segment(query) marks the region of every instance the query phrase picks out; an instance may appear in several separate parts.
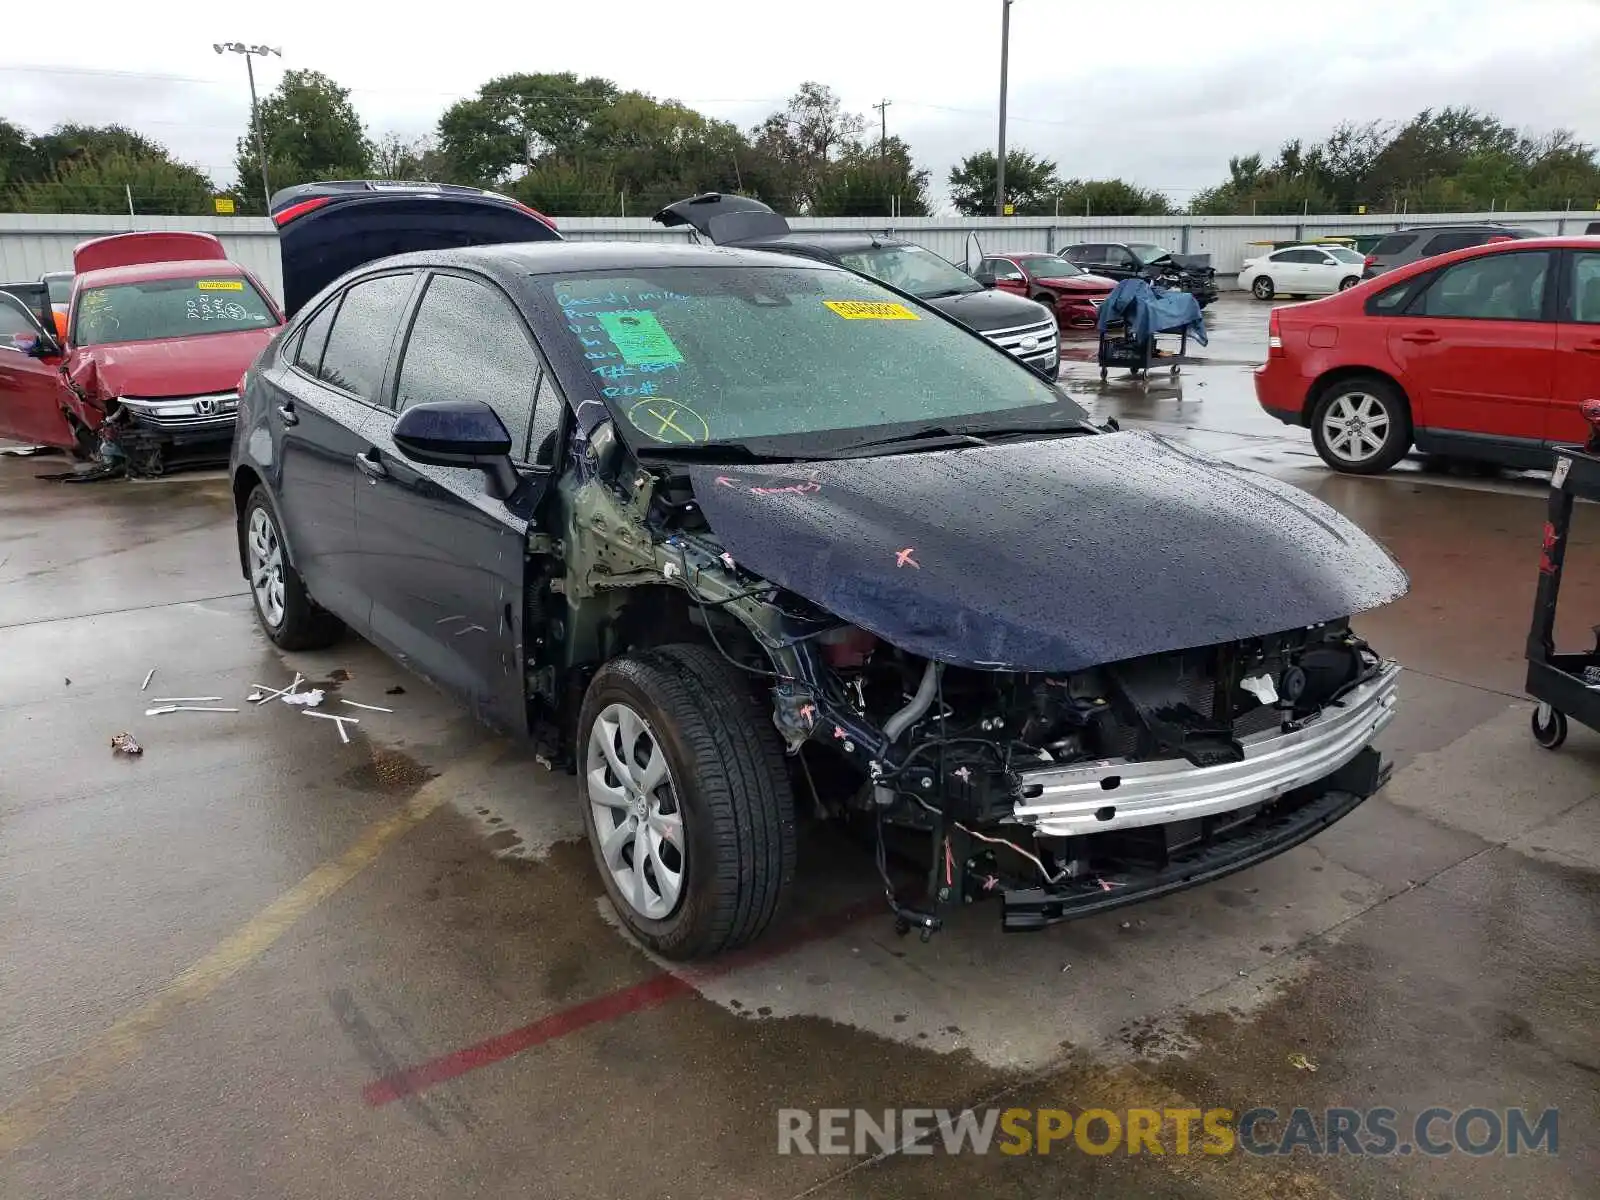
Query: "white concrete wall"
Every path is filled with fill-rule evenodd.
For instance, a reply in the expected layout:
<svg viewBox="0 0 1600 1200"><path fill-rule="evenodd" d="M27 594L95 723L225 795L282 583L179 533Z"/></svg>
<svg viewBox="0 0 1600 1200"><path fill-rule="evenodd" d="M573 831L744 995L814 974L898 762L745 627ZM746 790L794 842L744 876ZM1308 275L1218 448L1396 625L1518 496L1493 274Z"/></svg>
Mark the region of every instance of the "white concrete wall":
<svg viewBox="0 0 1600 1200"><path fill-rule="evenodd" d="M797 231L853 230L892 233L920 243L960 265L969 233L976 232L984 250L1053 250L1078 241L1154 242L1187 253L1208 253L1225 287L1245 259L1261 252L1252 242L1331 234L1386 231L1408 225L1494 220L1528 226L1549 234L1581 233L1590 220L1600 220L1600 212L1523 213L1348 216L1313 214L1302 217L1133 217L903 218L892 222L876 218L795 218L790 222ZM45 271L70 269L73 246L89 238L134 230L195 230L217 234L233 259L257 274L280 299L283 280L274 226L267 219L247 217L136 217L0 213L0 282L35 279ZM562 234L573 239L688 240L684 230L667 230L644 217L616 218L557 218Z"/></svg>

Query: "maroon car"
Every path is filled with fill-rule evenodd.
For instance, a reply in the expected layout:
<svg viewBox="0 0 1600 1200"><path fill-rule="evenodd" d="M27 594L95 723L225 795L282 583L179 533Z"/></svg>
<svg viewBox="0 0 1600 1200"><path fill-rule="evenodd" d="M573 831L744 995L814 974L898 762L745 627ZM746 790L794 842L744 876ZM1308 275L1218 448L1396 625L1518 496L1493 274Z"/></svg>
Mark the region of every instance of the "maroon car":
<svg viewBox="0 0 1600 1200"><path fill-rule="evenodd" d="M1058 325L1094 325L1100 305L1115 287L1115 281L1089 272L1055 255L1035 252L989 254L983 257L973 277L985 286L1006 290L1046 305L1055 313Z"/></svg>

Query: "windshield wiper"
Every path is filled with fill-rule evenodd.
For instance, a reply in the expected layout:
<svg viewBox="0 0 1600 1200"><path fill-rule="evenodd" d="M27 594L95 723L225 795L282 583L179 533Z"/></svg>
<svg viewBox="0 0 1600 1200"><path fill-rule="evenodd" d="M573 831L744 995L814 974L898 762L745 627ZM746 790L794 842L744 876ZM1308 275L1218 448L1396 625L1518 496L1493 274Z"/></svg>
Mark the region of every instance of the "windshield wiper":
<svg viewBox="0 0 1600 1200"><path fill-rule="evenodd" d="M942 426L929 426L923 428L882 438L864 440L827 447L826 451L830 456L849 457L863 451L874 451L886 448L917 445L921 448L943 448L955 445L985 446L989 442L960 428L954 429Z"/></svg>
<svg viewBox="0 0 1600 1200"><path fill-rule="evenodd" d="M760 462L784 462L803 461L803 456L787 453L768 452L739 441L709 441L696 443L646 444L635 448L635 456L643 461L657 459L678 462L739 463Z"/></svg>
<svg viewBox="0 0 1600 1200"><path fill-rule="evenodd" d="M950 296L970 294L984 289L975 287L971 288L963 286L939 291L919 294L919 299L930 300L950 297Z"/></svg>

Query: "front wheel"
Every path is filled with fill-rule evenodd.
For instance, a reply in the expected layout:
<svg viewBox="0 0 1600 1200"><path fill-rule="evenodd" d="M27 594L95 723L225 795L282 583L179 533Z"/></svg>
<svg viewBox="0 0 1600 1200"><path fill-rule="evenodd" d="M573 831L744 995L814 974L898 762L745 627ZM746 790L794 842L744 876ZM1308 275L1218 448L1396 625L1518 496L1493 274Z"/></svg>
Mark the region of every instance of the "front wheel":
<svg viewBox="0 0 1600 1200"><path fill-rule="evenodd" d="M1387 471L1405 455L1411 445L1411 422L1406 401L1395 386L1376 377L1355 377L1333 386L1317 405L1312 421L1313 440L1318 453L1331 468L1346 473L1369 475Z"/></svg>
<svg viewBox="0 0 1600 1200"><path fill-rule="evenodd" d="M1255 279L1250 287L1254 297L1259 300L1271 300L1275 294L1275 287L1273 281L1268 276L1260 276Z"/></svg>
<svg viewBox="0 0 1600 1200"><path fill-rule="evenodd" d="M628 929L653 951L680 961L711 955L750 942L769 925L794 874L796 849L794 801L781 744L767 709L747 680L707 646L680 644L612 660L595 673L578 718L583 819L607 896Z"/></svg>

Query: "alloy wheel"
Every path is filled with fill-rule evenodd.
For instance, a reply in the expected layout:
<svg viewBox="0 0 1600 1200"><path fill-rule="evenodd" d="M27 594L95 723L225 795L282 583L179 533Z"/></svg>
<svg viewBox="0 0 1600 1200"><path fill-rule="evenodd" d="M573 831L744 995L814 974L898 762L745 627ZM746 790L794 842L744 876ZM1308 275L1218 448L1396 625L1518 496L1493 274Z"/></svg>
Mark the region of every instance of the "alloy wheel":
<svg viewBox="0 0 1600 1200"><path fill-rule="evenodd" d="M587 746L585 784L601 858L623 900L640 915L651 920L663 920L674 911L683 892L686 862L683 816L669 766L658 738L646 720L628 704L612 703L601 711L592 724Z"/></svg>
<svg viewBox="0 0 1600 1200"><path fill-rule="evenodd" d="M251 512L246 539L250 580L256 603L263 620L272 629L280 628L285 618L285 590L283 553L280 539L272 518L264 508L257 507Z"/></svg>
<svg viewBox="0 0 1600 1200"><path fill-rule="evenodd" d="M1372 459L1383 449L1390 435L1391 419L1388 410L1378 398L1369 393L1354 391L1339 396L1330 404L1323 418L1322 430L1327 446L1338 458L1351 463L1360 463Z"/></svg>

